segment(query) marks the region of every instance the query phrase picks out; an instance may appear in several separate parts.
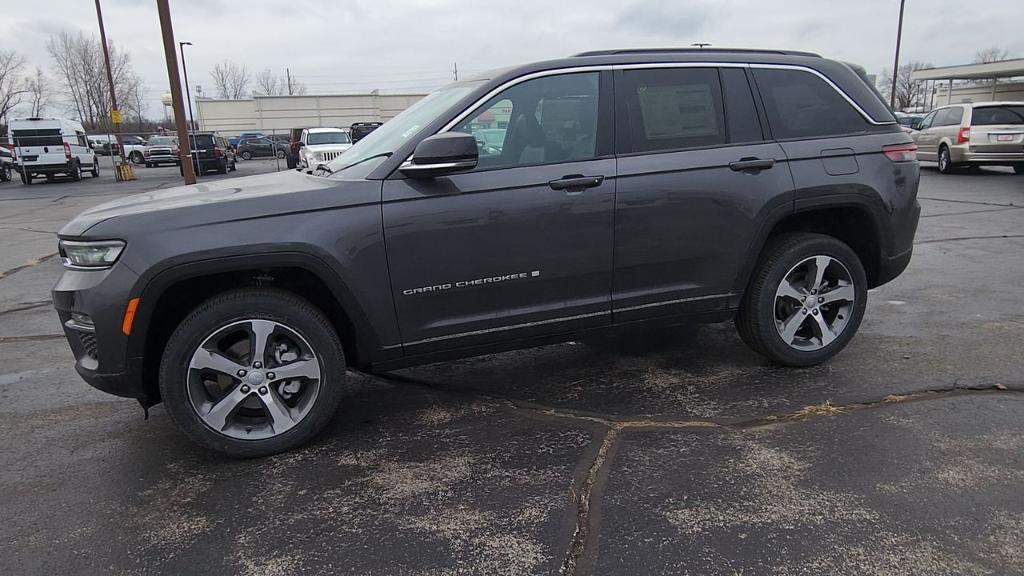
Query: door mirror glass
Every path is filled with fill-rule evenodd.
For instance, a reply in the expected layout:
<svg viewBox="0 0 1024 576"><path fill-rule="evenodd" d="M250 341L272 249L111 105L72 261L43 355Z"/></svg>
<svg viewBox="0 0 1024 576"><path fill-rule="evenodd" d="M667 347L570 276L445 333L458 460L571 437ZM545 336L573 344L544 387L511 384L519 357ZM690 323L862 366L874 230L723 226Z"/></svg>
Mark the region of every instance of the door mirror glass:
<svg viewBox="0 0 1024 576"><path fill-rule="evenodd" d="M479 156L477 142L473 135L460 132L445 132L428 137L419 143L415 149L411 163L404 165L400 170L405 176L416 178L428 178L471 170L476 167Z"/></svg>

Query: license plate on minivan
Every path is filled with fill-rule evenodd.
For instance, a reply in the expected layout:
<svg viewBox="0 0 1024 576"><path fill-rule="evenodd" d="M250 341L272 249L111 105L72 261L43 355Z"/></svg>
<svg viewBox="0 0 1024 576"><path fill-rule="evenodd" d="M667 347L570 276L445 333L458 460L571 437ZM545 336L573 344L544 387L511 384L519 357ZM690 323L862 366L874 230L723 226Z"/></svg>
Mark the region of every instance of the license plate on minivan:
<svg viewBox="0 0 1024 576"><path fill-rule="evenodd" d="M1006 141L1013 141L1013 135L1007 134L1003 135L997 135L997 141L1003 142Z"/></svg>

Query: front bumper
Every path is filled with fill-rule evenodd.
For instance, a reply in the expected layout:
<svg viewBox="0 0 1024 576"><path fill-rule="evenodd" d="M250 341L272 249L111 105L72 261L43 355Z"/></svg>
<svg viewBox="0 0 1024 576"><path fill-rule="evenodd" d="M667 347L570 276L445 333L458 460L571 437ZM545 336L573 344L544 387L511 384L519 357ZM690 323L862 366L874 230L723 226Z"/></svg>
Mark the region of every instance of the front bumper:
<svg viewBox="0 0 1024 576"><path fill-rule="evenodd" d="M64 270L52 291L53 302L75 360L75 370L88 384L102 391L119 396L135 398L145 402L147 396L142 378L142 358L128 359L128 336L122 332L122 322L132 288L139 277L125 265L119 263L107 270Z"/></svg>

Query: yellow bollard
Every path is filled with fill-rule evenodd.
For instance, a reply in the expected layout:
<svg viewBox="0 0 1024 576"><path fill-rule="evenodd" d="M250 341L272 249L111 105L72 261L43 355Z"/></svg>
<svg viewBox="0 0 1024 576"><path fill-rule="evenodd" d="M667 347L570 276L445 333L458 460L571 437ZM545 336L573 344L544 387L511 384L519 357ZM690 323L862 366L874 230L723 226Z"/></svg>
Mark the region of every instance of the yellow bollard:
<svg viewBox="0 0 1024 576"><path fill-rule="evenodd" d="M136 179L134 173L132 163L124 163L122 164L118 164L115 171L115 177L116 181L131 181Z"/></svg>

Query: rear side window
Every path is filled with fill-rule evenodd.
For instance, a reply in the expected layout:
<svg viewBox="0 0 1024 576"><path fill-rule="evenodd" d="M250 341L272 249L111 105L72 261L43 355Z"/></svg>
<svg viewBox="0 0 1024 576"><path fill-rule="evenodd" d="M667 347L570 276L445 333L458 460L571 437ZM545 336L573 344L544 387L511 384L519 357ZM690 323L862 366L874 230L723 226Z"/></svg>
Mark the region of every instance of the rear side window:
<svg viewBox="0 0 1024 576"><path fill-rule="evenodd" d="M623 72L620 93L624 103L629 127L628 140L623 147L633 152L649 152L721 145L725 144L726 138L722 93L717 70L713 68L627 70Z"/></svg>
<svg viewBox="0 0 1024 576"><path fill-rule="evenodd" d="M801 139L860 133L867 129L867 122L832 86L814 74L799 70L777 69L754 69L753 72L760 91L774 136L778 139Z"/></svg>
<svg viewBox="0 0 1024 576"><path fill-rule="evenodd" d="M953 107L938 111L934 123L935 126L949 126L958 125L961 123L963 116L963 108L959 107Z"/></svg>
<svg viewBox="0 0 1024 576"><path fill-rule="evenodd" d="M985 125L1020 125L1024 124L1024 106L987 106L974 108L972 116L972 125L978 126Z"/></svg>
<svg viewBox="0 0 1024 576"><path fill-rule="evenodd" d="M15 146L21 146L25 147L34 146L62 146L64 142L60 129L33 129L13 130L12 135Z"/></svg>
<svg viewBox="0 0 1024 576"><path fill-rule="evenodd" d="M726 122L729 143L759 142L763 140L762 132L751 90L744 70L735 68L722 68L720 71L726 111Z"/></svg>

